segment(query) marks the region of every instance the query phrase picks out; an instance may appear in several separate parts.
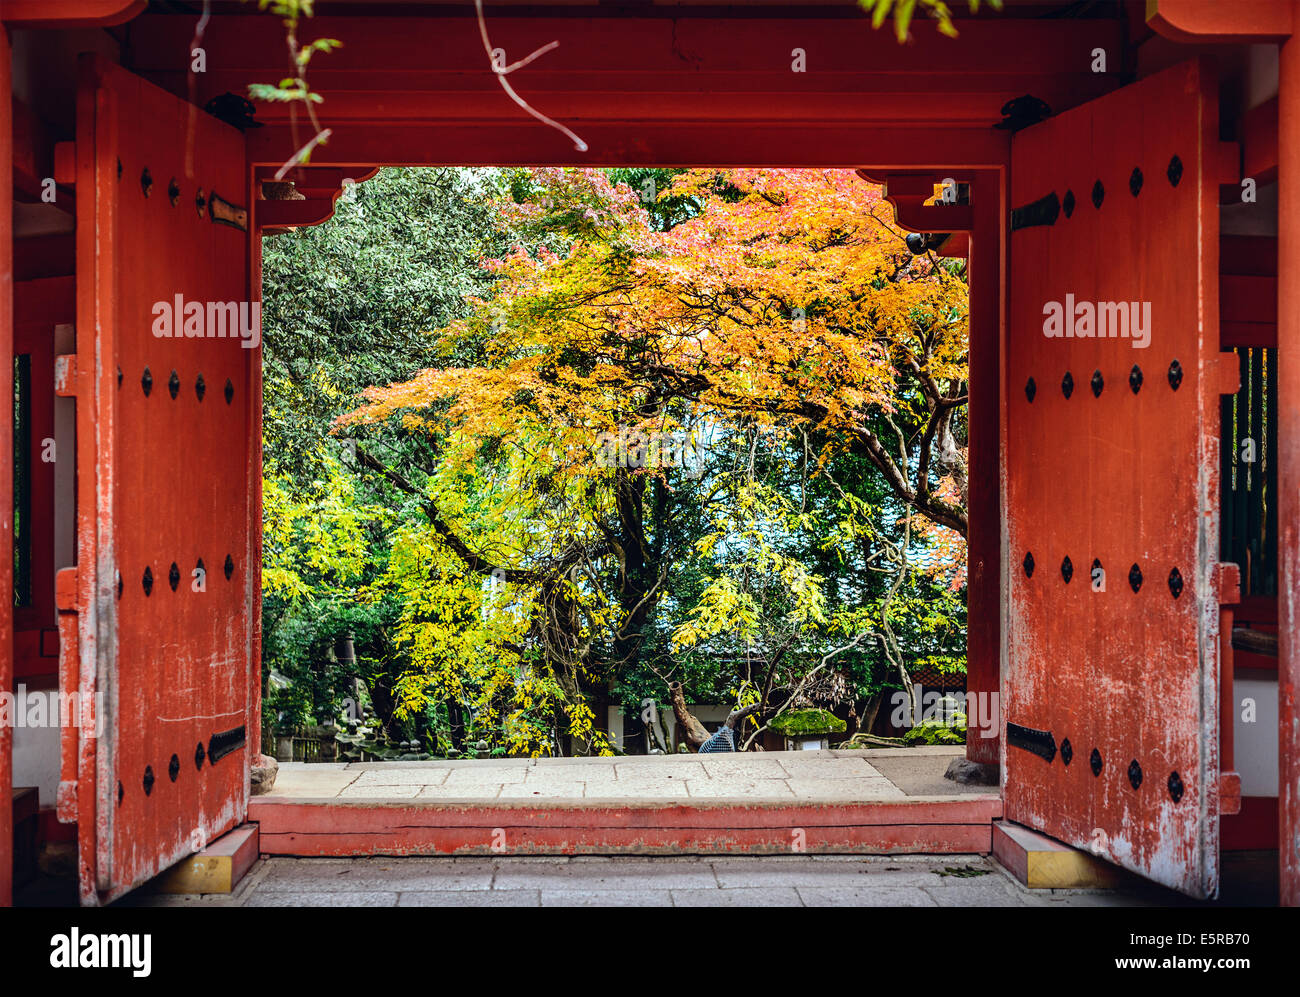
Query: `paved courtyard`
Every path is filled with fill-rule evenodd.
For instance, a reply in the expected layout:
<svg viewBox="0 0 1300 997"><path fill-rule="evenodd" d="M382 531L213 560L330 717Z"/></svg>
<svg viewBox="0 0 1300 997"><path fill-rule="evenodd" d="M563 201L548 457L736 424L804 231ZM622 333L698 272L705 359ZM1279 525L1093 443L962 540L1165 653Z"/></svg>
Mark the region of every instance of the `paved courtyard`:
<svg viewBox="0 0 1300 997"><path fill-rule="evenodd" d="M773 857L571 858L390 858L302 859L278 857L261 860L232 895L177 896L134 894L122 903L149 906L342 907L465 907L612 906L661 907L739 906L920 907L985 906L1007 907L1158 906L1184 903L1184 898L1157 888L1137 887L1119 891L1031 891L1023 888L989 857L976 855L863 857L794 855Z"/></svg>
<svg viewBox="0 0 1300 997"><path fill-rule="evenodd" d="M426 801L466 803L559 799L618 802L667 802L694 799L795 803L800 801L855 802L885 801L919 795L950 795L997 792L995 787L965 787L941 778L948 761L965 753L961 747L921 747L912 749L805 751L705 755L693 754L580 758L500 759L328 764L282 763L272 797L291 799Z"/></svg>

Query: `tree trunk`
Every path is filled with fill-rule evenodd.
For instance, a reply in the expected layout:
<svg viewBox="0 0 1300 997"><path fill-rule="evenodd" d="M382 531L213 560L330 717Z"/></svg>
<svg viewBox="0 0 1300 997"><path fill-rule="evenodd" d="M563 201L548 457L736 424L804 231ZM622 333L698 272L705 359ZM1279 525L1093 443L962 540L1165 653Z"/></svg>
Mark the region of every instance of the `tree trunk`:
<svg viewBox="0 0 1300 997"><path fill-rule="evenodd" d="M687 710L684 698L683 688L680 682L672 682L669 686L670 699L678 725L682 730L687 745L695 751L711 736L706 728Z"/></svg>

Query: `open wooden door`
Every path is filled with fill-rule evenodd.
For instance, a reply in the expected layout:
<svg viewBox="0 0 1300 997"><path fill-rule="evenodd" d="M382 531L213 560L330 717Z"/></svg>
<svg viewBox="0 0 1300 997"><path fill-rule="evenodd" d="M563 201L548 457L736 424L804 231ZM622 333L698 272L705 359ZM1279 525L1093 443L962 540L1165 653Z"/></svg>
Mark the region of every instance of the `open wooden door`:
<svg viewBox="0 0 1300 997"><path fill-rule="evenodd" d="M249 302L249 236L236 204L247 202L244 138L239 132L110 63L83 56L79 85L76 154L77 242L77 353L60 359L64 393L75 396L77 412L77 566L58 575L62 691L79 695L80 724L65 727L58 813L78 824L82 904L105 903L158 873L241 821L247 808L254 593L250 427L260 332L240 328L240 315L256 326ZM186 175L188 146L194 175Z"/></svg>
<svg viewBox="0 0 1300 997"><path fill-rule="evenodd" d="M1233 602L1229 575L1218 570L1219 392L1235 390L1235 365L1220 362L1218 326L1218 187L1221 173L1215 86L1202 65L1188 62L1019 132L1012 144L1009 326L1004 390L1007 614L1005 622L1005 816L1192 896L1209 897L1218 891L1220 597Z"/></svg>

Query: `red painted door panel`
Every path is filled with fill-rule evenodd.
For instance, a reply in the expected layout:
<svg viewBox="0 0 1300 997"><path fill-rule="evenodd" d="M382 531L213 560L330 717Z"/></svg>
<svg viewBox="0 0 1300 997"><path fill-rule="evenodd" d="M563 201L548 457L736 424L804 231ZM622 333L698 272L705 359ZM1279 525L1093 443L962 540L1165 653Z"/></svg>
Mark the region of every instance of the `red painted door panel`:
<svg viewBox="0 0 1300 997"><path fill-rule="evenodd" d="M82 903L106 902L166 868L243 820L247 805L252 586L248 473L250 376L260 354L227 335L218 339L215 304L248 302L248 233L213 220L209 207L214 194L229 202L245 201L246 169L242 134L116 66L88 57L81 66L77 137L78 307L75 395L77 400L78 540L76 573L60 580L61 631L68 637L60 680L102 711L97 724L84 723L75 743L65 740L60 815L79 821ZM174 307L197 303L203 311L182 335L160 336L159 314ZM193 176L186 174L187 142L192 143Z"/></svg>
<svg viewBox="0 0 1300 997"><path fill-rule="evenodd" d="M1008 600L1004 689L1005 816L1196 897L1215 894L1218 881L1218 465L1218 154L1215 91L1200 65L1189 62L1019 132L1012 143L1010 314L1005 391ZM1059 331L1084 332L1090 304L1094 334L1104 313L1107 337L1057 336L1049 320L1060 314Z"/></svg>

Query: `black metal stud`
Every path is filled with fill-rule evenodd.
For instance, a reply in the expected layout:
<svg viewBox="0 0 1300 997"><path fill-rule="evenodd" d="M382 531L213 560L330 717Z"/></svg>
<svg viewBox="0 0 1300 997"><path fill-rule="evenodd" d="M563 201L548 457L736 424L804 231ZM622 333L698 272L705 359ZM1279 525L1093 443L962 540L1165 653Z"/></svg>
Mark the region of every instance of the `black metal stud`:
<svg viewBox="0 0 1300 997"><path fill-rule="evenodd" d="M1062 203L1062 208L1066 217L1070 218L1076 205L1075 197L1071 189L1067 191Z"/></svg>
<svg viewBox="0 0 1300 997"><path fill-rule="evenodd" d="M142 581L144 591L147 596L151 595L154 582L151 567L146 567Z"/></svg>
<svg viewBox="0 0 1300 997"><path fill-rule="evenodd" d="M1034 559L1031 552L1027 552L1022 563L1023 569L1027 578L1032 577L1035 565Z"/></svg>
<svg viewBox="0 0 1300 997"><path fill-rule="evenodd" d="M123 580L120 571L116 571L116 596L120 599L123 593L124 586L123 585Z"/></svg>
<svg viewBox="0 0 1300 997"><path fill-rule="evenodd" d="M168 195L170 203L174 207L178 205L181 193L180 188L174 176L169 182L168 189Z"/></svg>
<svg viewBox="0 0 1300 997"><path fill-rule="evenodd" d="M194 757L196 768L197 770L201 770L206 757L206 753L203 743L199 742L196 747Z"/></svg>
<svg viewBox="0 0 1300 997"><path fill-rule="evenodd" d="M1168 578L1168 585L1172 595L1175 599L1179 598L1184 587L1183 577L1176 566L1171 571Z"/></svg>
<svg viewBox="0 0 1300 997"><path fill-rule="evenodd" d="M196 396L199 402L203 401L206 391L206 385L203 377L201 373L199 373L196 380L195 387Z"/></svg>
<svg viewBox="0 0 1300 997"><path fill-rule="evenodd" d="M1143 175L1140 168L1135 167L1132 172L1129 179L1129 189L1133 197L1137 197L1143 185Z"/></svg>
<svg viewBox="0 0 1300 997"><path fill-rule="evenodd" d="M150 795L155 781L155 777L151 766L146 766L142 782L146 796Z"/></svg>
<svg viewBox="0 0 1300 997"><path fill-rule="evenodd" d="M168 380L168 390L171 397L174 401L178 397L180 386L180 380L177 371L173 369Z"/></svg>
<svg viewBox="0 0 1300 997"><path fill-rule="evenodd" d="M1140 391L1144 378L1140 367L1135 363L1130 371L1129 382L1132 391L1135 395Z"/></svg>
<svg viewBox="0 0 1300 997"><path fill-rule="evenodd" d="M124 797L124 787L120 779L117 784L117 802L120 807Z"/></svg>
<svg viewBox="0 0 1300 997"><path fill-rule="evenodd" d="M120 366L118 366L117 371L117 384L119 389L121 388L123 381L123 372Z"/></svg>
<svg viewBox="0 0 1300 997"><path fill-rule="evenodd" d="M1172 389L1177 391L1183 379L1183 371L1178 360L1176 359L1171 362L1168 372L1168 380Z"/></svg>
<svg viewBox="0 0 1300 997"><path fill-rule="evenodd" d="M232 402L234 394L234 387L232 381L228 378L225 384L224 391L225 399L228 405Z"/></svg>
<svg viewBox="0 0 1300 997"><path fill-rule="evenodd" d="M1178 155L1174 155L1169 162L1167 169L1166 174L1171 186L1177 187L1183 175L1183 165L1181 160Z"/></svg>
<svg viewBox="0 0 1300 997"><path fill-rule="evenodd" d="M223 570L227 580L231 579L235 566L232 558L230 554L228 554L225 560Z"/></svg>
<svg viewBox="0 0 1300 997"><path fill-rule="evenodd" d="M172 754L168 768L169 777L172 782L176 782L180 769L180 762L177 754Z"/></svg>
<svg viewBox="0 0 1300 997"><path fill-rule="evenodd" d="M1127 775L1134 790L1138 790L1142 784L1143 775L1141 767L1137 760L1135 759L1130 762Z"/></svg>
<svg viewBox="0 0 1300 997"><path fill-rule="evenodd" d="M1103 759L1098 749L1093 748L1090 758L1090 767L1095 777L1099 777L1103 768Z"/></svg>
<svg viewBox="0 0 1300 997"><path fill-rule="evenodd" d="M142 172L140 182L143 193L146 198L150 196L153 180L149 169L145 167Z"/></svg>
<svg viewBox="0 0 1300 997"><path fill-rule="evenodd" d="M123 174L123 166L119 156L116 162L116 168L117 178L119 182Z"/></svg>
<svg viewBox="0 0 1300 997"><path fill-rule="evenodd" d="M207 201L204 190L200 187L197 191L195 201L195 205L198 216L202 218L205 212L207 205Z"/></svg>
<svg viewBox="0 0 1300 997"><path fill-rule="evenodd" d="M1103 202L1105 194L1105 190L1102 182L1098 179L1095 183L1091 191L1091 200L1095 208L1099 210Z"/></svg>
<svg viewBox="0 0 1300 997"><path fill-rule="evenodd" d="M169 568L168 577L169 585L172 591L176 591L179 585L180 577L180 572L177 563L173 561Z"/></svg>
<svg viewBox="0 0 1300 997"><path fill-rule="evenodd" d="M1036 395L1036 384L1033 378L1031 376L1025 386L1025 393L1027 400L1031 403L1033 402Z"/></svg>
<svg viewBox="0 0 1300 997"><path fill-rule="evenodd" d="M1138 564L1134 563L1131 567L1128 576L1129 583L1134 593L1139 591L1143 582L1143 576Z"/></svg>
<svg viewBox="0 0 1300 997"><path fill-rule="evenodd" d="M1072 760L1073 754L1072 746L1068 738L1062 741L1060 748L1060 754L1064 765L1068 766Z"/></svg>
<svg viewBox="0 0 1300 997"><path fill-rule="evenodd" d="M1061 574L1066 584L1069 584L1073 575L1073 566L1068 554L1063 560L1061 567Z"/></svg>
<svg viewBox="0 0 1300 997"><path fill-rule="evenodd" d="M146 367L141 378L141 382L144 394L147 398L151 393L153 382L153 378L150 369Z"/></svg>
<svg viewBox="0 0 1300 997"><path fill-rule="evenodd" d="M1185 788L1178 772L1174 771L1170 775L1167 782L1167 786L1170 797L1175 803L1179 802L1184 794Z"/></svg>
<svg viewBox="0 0 1300 997"><path fill-rule="evenodd" d="M1061 388L1064 396L1067 400L1071 397L1074 387L1072 375L1068 370L1062 379Z"/></svg>
<svg viewBox="0 0 1300 997"><path fill-rule="evenodd" d="M1095 397L1099 397L1104 387L1104 379L1099 369L1094 371L1090 381L1092 391Z"/></svg>

